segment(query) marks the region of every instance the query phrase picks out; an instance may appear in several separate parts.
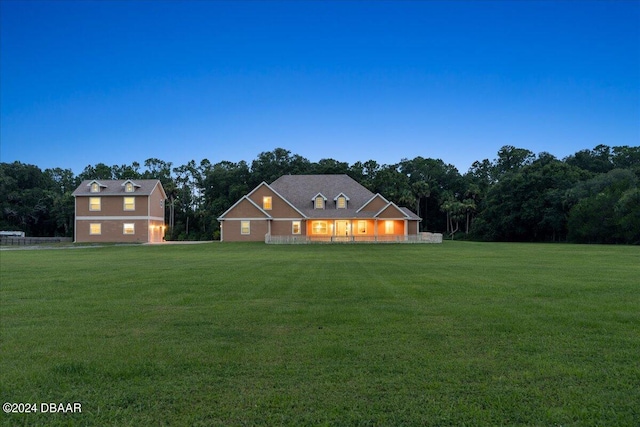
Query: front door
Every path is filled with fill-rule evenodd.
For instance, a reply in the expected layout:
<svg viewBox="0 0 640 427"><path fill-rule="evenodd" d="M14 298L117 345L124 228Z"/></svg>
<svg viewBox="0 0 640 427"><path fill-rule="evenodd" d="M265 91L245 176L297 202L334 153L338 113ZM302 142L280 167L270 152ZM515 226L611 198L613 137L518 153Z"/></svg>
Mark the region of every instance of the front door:
<svg viewBox="0 0 640 427"><path fill-rule="evenodd" d="M338 237L348 237L350 233L349 221L341 220L337 220L335 224L335 235Z"/></svg>

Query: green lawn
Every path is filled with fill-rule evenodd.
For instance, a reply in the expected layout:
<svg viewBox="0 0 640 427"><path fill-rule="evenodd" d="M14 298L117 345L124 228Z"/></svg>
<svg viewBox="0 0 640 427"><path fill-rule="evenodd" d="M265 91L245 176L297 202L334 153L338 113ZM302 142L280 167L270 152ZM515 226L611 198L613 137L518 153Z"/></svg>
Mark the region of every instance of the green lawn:
<svg viewBox="0 0 640 427"><path fill-rule="evenodd" d="M343 426L431 425L640 426L640 247L446 242L441 245L349 245L269 246L257 244L214 243L197 245L136 246L0 252L0 381L2 402L58 403L81 402L82 414L0 414L2 425L156 425L320 425Z"/></svg>

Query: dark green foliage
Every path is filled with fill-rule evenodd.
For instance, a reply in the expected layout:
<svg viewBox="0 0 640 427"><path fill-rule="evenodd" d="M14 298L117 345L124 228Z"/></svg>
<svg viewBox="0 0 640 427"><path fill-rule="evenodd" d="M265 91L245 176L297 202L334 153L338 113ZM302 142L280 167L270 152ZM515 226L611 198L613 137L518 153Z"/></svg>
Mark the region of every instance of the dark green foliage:
<svg viewBox="0 0 640 427"><path fill-rule="evenodd" d="M168 240L208 240L219 238L219 225L217 218L242 197L262 182L270 183L284 174L347 174L373 192L380 193L398 205L409 207L421 217L420 231L442 232L451 238L509 241L559 241L638 244L640 240L638 197L640 177L640 147L598 145L592 150L582 150L562 161L545 152L536 155L528 150L508 145L498 150L497 159L476 161L465 174L439 159L425 158L403 159L397 164L379 164L374 160L350 164L330 158L312 162L283 148L261 153L251 163L222 161L212 165L206 158L198 164L193 160L180 166L154 158L145 160L143 168L138 164L108 166L102 163L87 166L77 178L71 171L58 168L42 171L35 166L18 163L0 165L0 228L26 231L29 236L73 235L73 199L70 195L81 179L160 179L167 193L166 216Z"/></svg>

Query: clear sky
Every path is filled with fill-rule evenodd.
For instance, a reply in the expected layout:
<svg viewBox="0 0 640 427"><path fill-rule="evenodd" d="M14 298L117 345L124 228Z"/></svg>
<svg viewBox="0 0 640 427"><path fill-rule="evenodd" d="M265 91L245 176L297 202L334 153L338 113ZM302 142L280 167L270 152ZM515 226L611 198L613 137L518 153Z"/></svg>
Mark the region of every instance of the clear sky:
<svg viewBox="0 0 640 427"><path fill-rule="evenodd" d="M417 156L439 158L465 172L474 160L493 159L501 146L510 145L563 157L598 144L640 146L640 1L322 1L44 1L0 0L1 31L0 74L0 161L19 161L43 168L71 168L77 175L89 164L127 164L153 157L181 165L190 161L253 161L259 153L281 147L314 161L327 157L350 163L372 159L386 165Z"/></svg>

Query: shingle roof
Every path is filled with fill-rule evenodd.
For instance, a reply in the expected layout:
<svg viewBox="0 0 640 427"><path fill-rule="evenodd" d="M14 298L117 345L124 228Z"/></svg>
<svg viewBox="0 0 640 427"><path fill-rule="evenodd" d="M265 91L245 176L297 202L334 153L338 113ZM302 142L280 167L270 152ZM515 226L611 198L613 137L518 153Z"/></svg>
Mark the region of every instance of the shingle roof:
<svg viewBox="0 0 640 427"><path fill-rule="evenodd" d="M308 217L327 217L327 211L331 211L331 216L338 218L342 217L351 218L360 216L364 217L368 216L355 213L359 208L375 195L370 191L347 175L284 175L269 185ZM324 209L314 209L313 198L320 193L327 199ZM337 209L335 198L341 194L348 197L347 209Z"/></svg>
<svg viewBox="0 0 640 427"><path fill-rule="evenodd" d="M150 195L158 184L162 190L163 197L165 195L159 180L84 180L72 194L75 196L113 196L136 195ZM135 191L132 193L126 193L124 184L128 181L133 183L135 187ZM98 193L92 193L90 184L94 182L98 183L101 187L101 191Z"/></svg>

